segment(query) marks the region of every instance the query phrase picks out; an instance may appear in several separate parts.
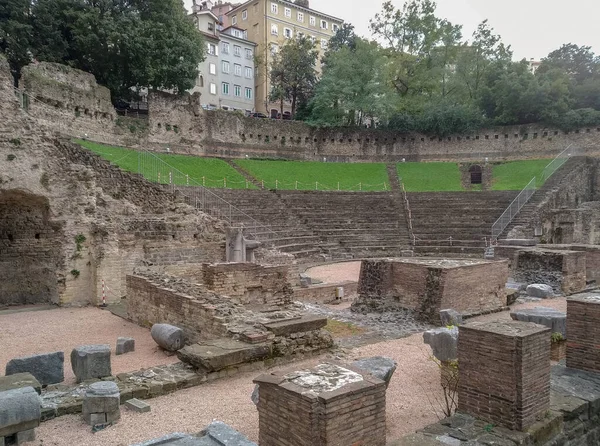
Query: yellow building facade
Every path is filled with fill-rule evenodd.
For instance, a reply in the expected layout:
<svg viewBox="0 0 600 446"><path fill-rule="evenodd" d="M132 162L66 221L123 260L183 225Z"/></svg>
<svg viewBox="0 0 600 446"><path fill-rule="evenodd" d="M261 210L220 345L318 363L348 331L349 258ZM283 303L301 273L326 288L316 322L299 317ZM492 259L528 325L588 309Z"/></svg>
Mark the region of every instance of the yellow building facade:
<svg viewBox="0 0 600 446"><path fill-rule="evenodd" d="M257 44L256 54L257 58L255 81L255 110L270 115L278 112L280 108L279 104L270 103L268 99L270 91L269 72L273 57L277 53L287 40L301 36L309 37L315 42L319 55L316 69L320 72L320 60L326 50L328 41L342 25L343 20L284 0L250 0L233 9L227 13L229 23L247 31L247 38ZM284 104L284 110L290 111L290 104Z"/></svg>

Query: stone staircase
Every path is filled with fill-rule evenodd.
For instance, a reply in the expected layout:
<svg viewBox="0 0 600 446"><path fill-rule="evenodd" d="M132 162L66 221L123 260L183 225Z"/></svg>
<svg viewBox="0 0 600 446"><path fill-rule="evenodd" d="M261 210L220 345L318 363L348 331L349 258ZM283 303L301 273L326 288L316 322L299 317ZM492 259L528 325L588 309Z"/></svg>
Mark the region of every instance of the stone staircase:
<svg viewBox="0 0 600 446"><path fill-rule="evenodd" d="M541 203L546 200L553 191L561 186L566 179L569 173L585 164L585 157L572 157L565 162L531 197L527 203L522 207L520 211L507 226L498 238L506 238L507 234L516 226L522 226L526 228L531 229L533 219L536 214Z"/></svg>
<svg viewBox="0 0 600 446"><path fill-rule="evenodd" d="M285 202L288 210L299 217L304 225L320 238L322 247L333 258L354 258L392 256L401 256L402 252L410 249L410 242L403 209L398 207L391 192L331 192L309 191L276 191L277 195Z"/></svg>
<svg viewBox="0 0 600 446"><path fill-rule="evenodd" d="M407 192L412 214L413 230L416 240L414 249L416 254L423 255L463 255L482 256L486 243L486 238L489 242L491 226L516 196L519 191L480 191L476 192Z"/></svg>

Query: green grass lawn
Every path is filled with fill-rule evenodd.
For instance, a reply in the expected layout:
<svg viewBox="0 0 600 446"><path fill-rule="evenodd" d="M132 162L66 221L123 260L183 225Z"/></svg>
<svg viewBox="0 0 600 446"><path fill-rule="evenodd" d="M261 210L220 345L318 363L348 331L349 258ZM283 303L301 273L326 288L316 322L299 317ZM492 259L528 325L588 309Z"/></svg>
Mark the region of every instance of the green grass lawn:
<svg viewBox="0 0 600 446"><path fill-rule="evenodd" d="M544 169L551 159L538 159L534 160L514 161L496 165L493 168L493 175L492 190L520 190L524 188L535 175L536 177L536 186L539 187L542 185L541 176Z"/></svg>
<svg viewBox="0 0 600 446"><path fill-rule="evenodd" d="M376 191L389 190L389 181L384 163L344 163L285 161L242 160L234 161L249 172L260 181L264 181L264 187L270 189L278 188L291 190L295 189L302 190L337 190L339 185L339 190L351 190Z"/></svg>
<svg viewBox="0 0 600 446"><path fill-rule="evenodd" d="M226 187L231 188L255 188L251 183L247 184L245 178L224 161L218 159L174 154L155 154L157 158L145 153L138 157L138 151L131 149L110 146L77 139L77 143L101 156L124 170L137 173L139 164L143 174L149 180L166 184L170 181L175 184L203 184L208 187L219 188L224 187L224 178Z"/></svg>
<svg viewBox="0 0 600 446"><path fill-rule="evenodd" d="M457 163L443 162L429 162L427 163L410 162L406 163L398 163L397 168L399 176L404 184L406 190L410 192L443 191L462 191L460 172Z"/></svg>

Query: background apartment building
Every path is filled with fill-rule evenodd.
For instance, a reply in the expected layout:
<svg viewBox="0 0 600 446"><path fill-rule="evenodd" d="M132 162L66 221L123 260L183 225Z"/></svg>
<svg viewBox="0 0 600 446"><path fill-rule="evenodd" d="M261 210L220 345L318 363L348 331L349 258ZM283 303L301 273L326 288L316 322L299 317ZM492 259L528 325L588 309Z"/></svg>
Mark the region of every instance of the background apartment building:
<svg viewBox="0 0 600 446"><path fill-rule="evenodd" d="M256 53L260 62L257 68L257 73L255 81L255 107L257 111L269 114L278 112L280 108L278 104L271 103L268 99L271 87L268 74L273 58L287 39L291 39L302 35L310 38L314 41L319 52L319 59L316 69L320 71L320 59L327 47L328 42L342 24L344 20L283 0L249 0L226 13L232 25L246 30L248 39L257 44ZM290 110L290 105L286 104L285 109Z"/></svg>
<svg viewBox="0 0 600 446"><path fill-rule="evenodd" d="M254 109L255 80L254 55L256 44L247 40L245 31L238 27L233 26L223 29L218 17L211 11L212 5L209 1L199 5L194 3L191 15L198 30L205 37L206 51L206 59L198 66L199 72L195 87L191 89L189 93L200 92L202 106L207 109L243 110L251 113Z"/></svg>

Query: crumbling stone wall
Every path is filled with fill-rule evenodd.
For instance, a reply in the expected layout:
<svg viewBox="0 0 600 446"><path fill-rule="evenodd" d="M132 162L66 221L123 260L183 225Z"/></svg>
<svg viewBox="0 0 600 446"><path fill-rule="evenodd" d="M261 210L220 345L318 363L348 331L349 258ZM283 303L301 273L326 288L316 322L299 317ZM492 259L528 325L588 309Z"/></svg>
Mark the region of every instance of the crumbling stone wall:
<svg viewBox="0 0 600 446"><path fill-rule="evenodd" d="M0 306L47 303L57 303L58 297L56 271L47 265L61 263L59 250L57 244L61 237L62 225L57 221L50 221L48 198L31 194L21 190L0 190Z"/></svg>
<svg viewBox="0 0 600 446"><path fill-rule="evenodd" d="M378 260L363 260L361 270L358 289L359 297L352 305L353 309L360 310L364 308L379 311L392 310L401 308L415 311L419 317L432 323L439 324L439 309L452 308L464 314L476 314L496 310L505 305L505 284L508 278L508 261L489 262L474 260L449 259L445 260L405 259Z"/></svg>
<svg viewBox="0 0 600 446"><path fill-rule="evenodd" d="M12 88L12 78L6 61L0 63L0 158L6 167L0 173L0 222L1 244L6 247L7 256L2 256L3 271L12 271L4 277L1 288L8 290L30 287L17 300L21 302L47 301L62 304L81 305L98 303L102 296L102 283L106 286L108 301L117 300L124 294L124 275L141 262L168 260L172 252L183 253L196 248L194 261L222 261L224 253L224 224L178 202L169 192L134 175L125 172L76 145L58 138L42 123L21 108ZM54 116L56 124L68 118L64 116ZM88 85L83 78L78 86ZM22 255L16 256L14 250L21 250ZM27 275L28 281L20 282ZM22 198L14 199L20 193Z"/></svg>
<svg viewBox="0 0 600 446"><path fill-rule="evenodd" d="M148 327L156 323L167 323L178 326L184 330L187 342L195 342L226 336L228 331L223 318L219 316L224 304L214 305L221 299L213 293L203 290L198 287L190 287L189 294L171 288L178 286L172 283L160 284L146 277L127 275L127 309L129 318L140 325Z"/></svg>
<svg viewBox="0 0 600 446"><path fill-rule="evenodd" d="M276 266L264 266L253 263L220 263L218 264L204 264L202 270L203 282L210 290L220 294L239 299L244 305L286 305L290 303L293 292L291 285L288 281L288 273L289 267L284 265Z"/></svg>
<svg viewBox="0 0 600 446"><path fill-rule="evenodd" d="M555 293L571 294L583 290L586 284L586 253L577 251L557 250L538 248L517 250L513 262L513 277L516 281L529 284L534 283L542 283L552 286Z"/></svg>

